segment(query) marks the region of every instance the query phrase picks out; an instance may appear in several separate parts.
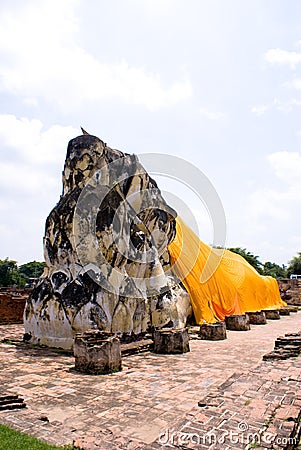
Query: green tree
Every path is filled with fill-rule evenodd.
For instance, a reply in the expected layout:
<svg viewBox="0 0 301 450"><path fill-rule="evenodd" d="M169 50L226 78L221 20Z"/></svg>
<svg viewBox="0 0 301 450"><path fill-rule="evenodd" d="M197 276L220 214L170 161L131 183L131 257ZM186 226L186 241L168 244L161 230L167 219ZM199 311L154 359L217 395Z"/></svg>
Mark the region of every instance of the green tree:
<svg viewBox="0 0 301 450"><path fill-rule="evenodd" d="M285 278L286 276L286 270L284 266L281 266L275 263L269 262L265 262L263 266L263 275L271 276L275 278Z"/></svg>
<svg viewBox="0 0 301 450"><path fill-rule="evenodd" d="M296 255L289 263L289 265L287 269L287 276L289 276L292 274L296 274L301 275L301 252L299 252L297 257Z"/></svg>
<svg viewBox="0 0 301 450"><path fill-rule="evenodd" d="M263 273L262 266L264 265L259 261L259 257L250 252L245 248L237 247L233 247L235 248L229 248L227 249L241 256L261 274Z"/></svg>
<svg viewBox="0 0 301 450"><path fill-rule="evenodd" d="M32 261L30 262L19 266L19 272L22 277L27 278L37 278L41 276L46 265L45 262Z"/></svg>
<svg viewBox="0 0 301 450"><path fill-rule="evenodd" d="M7 258L3 260L0 260L0 286L11 286L15 284L19 286L24 286L25 282L24 278L20 275L18 271L17 262L13 260L10 260Z"/></svg>

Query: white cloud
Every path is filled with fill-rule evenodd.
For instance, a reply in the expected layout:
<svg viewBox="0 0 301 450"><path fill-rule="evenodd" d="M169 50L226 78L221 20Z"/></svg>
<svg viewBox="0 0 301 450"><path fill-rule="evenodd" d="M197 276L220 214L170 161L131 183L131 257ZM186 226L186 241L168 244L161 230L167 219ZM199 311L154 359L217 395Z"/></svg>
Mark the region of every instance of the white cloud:
<svg viewBox="0 0 301 450"><path fill-rule="evenodd" d="M301 63L301 52L291 51L285 50L278 48L268 50L265 54L264 57L267 62L272 65L285 66L289 66L292 70L296 69L297 65ZM291 81L283 82L283 86L287 88L292 88L297 90L301 90L301 78L294 77ZM295 99L294 102L290 102L286 105L280 101L276 106L279 111L282 108L284 112L290 112L294 105L300 106L301 102ZM299 46L301 41L297 41L294 45Z"/></svg>
<svg viewBox="0 0 301 450"><path fill-rule="evenodd" d="M260 255L264 255L264 260L275 260L274 254L278 254L277 263L287 263L288 255L293 256L300 248L301 237L300 234L301 208L301 199L300 195L301 187L301 153L297 152L282 151L270 154L267 158L270 167L274 175L274 180L267 175L265 182L265 187L259 188L249 196L245 206L245 223L243 232L245 235L245 240L249 242L253 242L253 248L257 248ZM277 187L274 187L275 181L277 181ZM269 182L270 179L273 184L273 187Z"/></svg>
<svg viewBox="0 0 301 450"><path fill-rule="evenodd" d="M279 221L286 221L291 220L295 213L301 210L301 200L300 196L301 186L301 154L297 152L282 151L270 154L267 159L274 174L279 180L279 189L267 187L259 189L251 194L248 207L249 211L249 217L253 222L260 226L265 223L264 227L271 226L265 219L267 218Z"/></svg>
<svg viewBox="0 0 301 450"><path fill-rule="evenodd" d="M9 163L4 163L0 162L0 169L1 176L0 187L3 193L9 193L13 198L15 194L23 199L25 196L37 194L37 197L41 196L41 191L45 192L57 188L55 179L44 171L40 171L33 167L27 164L17 166L15 162ZM6 202L2 205L5 207Z"/></svg>
<svg viewBox="0 0 301 450"><path fill-rule="evenodd" d="M301 90L301 78L296 78L291 81L286 83L285 86L293 88L297 90Z"/></svg>
<svg viewBox="0 0 301 450"><path fill-rule="evenodd" d="M210 120L220 120L225 118L225 114L221 112L217 111L212 111L206 108L200 108L199 111L201 114L203 116Z"/></svg>
<svg viewBox="0 0 301 450"><path fill-rule="evenodd" d="M0 23L0 50L4 56L8 56L0 69L0 89L22 96L26 102L36 103L40 97L57 104L64 110L68 111L80 107L83 101L111 98L118 98L125 102L138 105L143 105L152 111L188 99L192 94L192 86L186 74L181 74L181 80L172 82L168 85L164 85L159 74L141 67L133 67L124 60L110 64L100 61L83 49L80 45L76 44L77 23L74 17L75 1L69 0L54 1L44 0L38 3L34 2L27 2L23 4L23 8L13 14L3 14Z"/></svg>
<svg viewBox="0 0 301 450"><path fill-rule="evenodd" d="M284 192L266 188L267 189L262 189L255 192L250 196L250 204L249 215L255 223L257 229L268 229L271 225L268 219L287 222L291 220L292 216L291 209L291 202L296 201L300 204L298 193L294 190L289 190Z"/></svg>
<svg viewBox="0 0 301 450"><path fill-rule="evenodd" d="M158 15L162 16L163 15L170 15L171 8L172 9L175 5L175 1L173 0L143 0L143 2L140 1L142 0L134 0L134 2L138 6L144 8L147 14L156 16Z"/></svg>
<svg viewBox="0 0 301 450"><path fill-rule="evenodd" d="M253 105L255 106L251 107L251 112L258 116L259 117L264 115L267 111L276 110L281 112L287 114L291 112L296 108L301 107L301 100L296 99L294 98L284 101L277 98L275 98L271 103L265 104Z"/></svg>
<svg viewBox="0 0 301 450"><path fill-rule="evenodd" d="M295 99L291 99L287 101L282 101L276 98L273 102L273 105L276 110L286 113L293 111L293 109L297 107L297 108L301 106L301 100Z"/></svg>
<svg viewBox="0 0 301 450"><path fill-rule="evenodd" d="M301 154L298 152L281 151L273 153L268 156L268 160L276 176L283 181L285 181L288 185L292 185L294 187L301 187Z"/></svg>
<svg viewBox="0 0 301 450"><path fill-rule="evenodd" d="M263 115L268 111L269 107L269 105L261 104L260 105L256 105L251 108L251 112L258 116L262 116Z"/></svg>
<svg viewBox="0 0 301 450"><path fill-rule="evenodd" d="M15 115L3 114L0 117L0 143L2 147L8 148L10 152L14 151L17 155L19 164L28 164L36 166L41 165L60 164L64 161L66 150L66 144L71 138L81 134L80 130L69 126L53 125L45 130L43 124L40 120L34 119L22 118L18 119Z"/></svg>
<svg viewBox="0 0 301 450"><path fill-rule="evenodd" d="M267 62L273 65L287 65L291 67L293 70L300 62L301 64L301 53L293 51L289 51L278 48L273 48L275 49L270 49L265 53L264 57Z"/></svg>
<svg viewBox="0 0 301 450"><path fill-rule="evenodd" d="M37 258L42 259L42 245L43 231L46 217L57 202L62 189L60 176L63 166L68 140L82 133L73 128L56 125L45 128L41 120L23 118L19 119L12 115L0 115L0 144L3 156L0 161L0 216L4 218L1 229L0 238L1 258L8 256L12 258L17 256L11 252L17 251L20 264Z"/></svg>

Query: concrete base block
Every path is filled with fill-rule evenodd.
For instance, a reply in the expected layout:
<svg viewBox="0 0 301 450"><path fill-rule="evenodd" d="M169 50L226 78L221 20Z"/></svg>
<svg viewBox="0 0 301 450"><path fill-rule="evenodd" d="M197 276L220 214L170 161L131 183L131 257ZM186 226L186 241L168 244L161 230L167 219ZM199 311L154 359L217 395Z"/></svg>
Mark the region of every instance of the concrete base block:
<svg viewBox="0 0 301 450"><path fill-rule="evenodd" d="M120 341L116 336L110 333L95 331L88 331L81 334L76 335L74 343L75 369L83 373L92 374L104 374L116 372L122 370Z"/></svg>
<svg viewBox="0 0 301 450"><path fill-rule="evenodd" d="M245 314L249 316L249 318L250 324L257 325L263 325L267 323L265 313L264 311L257 311L255 312L248 312Z"/></svg>
<svg viewBox="0 0 301 450"><path fill-rule="evenodd" d="M285 308L281 308L279 311L280 316L286 316L290 315L290 313L289 309L288 309L284 307Z"/></svg>
<svg viewBox="0 0 301 450"><path fill-rule="evenodd" d="M199 335L200 339L205 340L211 340L215 341L219 340L223 340L227 338L226 330L226 326L225 322L216 322L218 323L210 324L204 324L200 326Z"/></svg>
<svg viewBox="0 0 301 450"><path fill-rule="evenodd" d="M250 324L249 317L246 315L232 315L230 316L226 316L225 318L226 328L227 330L242 331L246 331L250 330Z"/></svg>
<svg viewBox="0 0 301 450"><path fill-rule="evenodd" d="M163 328L154 330L153 339L154 337L154 352L162 354L174 354L185 353L190 351L189 344L189 337L187 328L180 329L168 328Z"/></svg>
<svg viewBox="0 0 301 450"><path fill-rule="evenodd" d="M280 318L279 310L264 310L266 318L266 319L271 320L279 320Z"/></svg>

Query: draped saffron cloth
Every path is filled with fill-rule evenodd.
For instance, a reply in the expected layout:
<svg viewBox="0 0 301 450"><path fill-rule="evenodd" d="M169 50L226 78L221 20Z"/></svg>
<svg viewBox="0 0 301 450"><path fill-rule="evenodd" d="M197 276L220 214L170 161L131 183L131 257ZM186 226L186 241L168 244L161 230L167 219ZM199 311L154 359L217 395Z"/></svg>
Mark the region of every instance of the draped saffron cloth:
<svg viewBox="0 0 301 450"><path fill-rule="evenodd" d="M182 281L190 296L195 317L197 324L212 323L223 320L225 316L267 309L279 309L287 304L281 299L277 281L272 277L260 275L243 257L228 250L212 248L201 241L191 229L185 224L181 218L177 217L176 222L176 237L168 247L174 272Z"/></svg>

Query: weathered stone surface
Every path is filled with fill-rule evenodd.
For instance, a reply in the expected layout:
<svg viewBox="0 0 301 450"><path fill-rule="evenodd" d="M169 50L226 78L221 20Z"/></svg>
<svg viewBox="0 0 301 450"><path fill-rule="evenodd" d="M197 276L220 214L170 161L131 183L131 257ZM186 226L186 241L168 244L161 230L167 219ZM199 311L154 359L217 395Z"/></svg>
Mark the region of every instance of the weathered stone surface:
<svg viewBox="0 0 301 450"><path fill-rule="evenodd" d="M288 308L284 307L285 308L281 308L279 311L280 316L286 316L290 315L290 310Z"/></svg>
<svg viewBox="0 0 301 450"><path fill-rule="evenodd" d="M200 326L199 334L199 338L203 340L212 340L214 341L219 340L223 340L227 338L226 327L226 326L225 322L216 322L218 323L210 324L204 324Z"/></svg>
<svg viewBox="0 0 301 450"><path fill-rule="evenodd" d="M78 334L75 336L74 345L75 369L83 373L92 374L104 374L116 372L122 370L120 339L111 333L93 331L91 332L86 332L82 334Z"/></svg>
<svg viewBox="0 0 301 450"><path fill-rule="evenodd" d="M132 355L136 355L142 353L148 352L153 350L153 341L154 340L149 337L148 339L146 335L146 338L141 339L127 343L122 343L121 346L121 356L123 357Z"/></svg>
<svg viewBox="0 0 301 450"><path fill-rule="evenodd" d="M299 346L301 350L301 333L295 333L293 334L287 334L276 339L275 344L275 348L289 346Z"/></svg>
<svg viewBox="0 0 301 450"><path fill-rule="evenodd" d="M280 318L279 310L264 310L266 318L266 319L271 320L279 320Z"/></svg>
<svg viewBox="0 0 301 450"><path fill-rule="evenodd" d="M285 360L292 357L298 357L300 353L299 349L293 346L289 347L288 345L288 347L276 349L271 352L264 355L263 358L264 361L273 360Z"/></svg>
<svg viewBox="0 0 301 450"><path fill-rule="evenodd" d="M290 313L297 313L300 309L300 307L298 306L293 306L289 305L289 306L284 307L289 310Z"/></svg>
<svg viewBox="0 0 301 450"><path fill-rule="evenodd" d="M24 398L19 397L19 395L6 395L4 396L0 396L0 411L2 411L20 409L26 408L26 403L24 402Z"/></svg>
<svg viewBox="0 0 301 450"><path fill-rule="evenodd" d="M281 298L290 305L292 305L301 306L301 280L296 279L292 279L282 278L284 279L279 279L277 280L279 287Z"/></svg>
<svg viewBox="0 0 301 450"><path fill-rule="evenodd" d="M174 237L176 212L166 204L156 184L140 164L137 157L109 148L99 138L89 135L82 135L69 142L63 176L63 193L58 203L46 220L44 247L46 266L44 273L27 303L24 316L25 330L32 343L71 349L75 334L94 329L115 333L119 336L135 338L155 326L184 327L191 310L189 295L179 284L170 268L169 254L167 247Z"/></svg>
<svg viewBox="0 0 301 450"><path fill-rule="evenodd" d="M249 318L250 324L259 325L263 325L267 323L265 313L264 311L257 311L255 312L249 312L245 313L247 314Z"/></svg>
<svg viewBox="0 0 301 450"><path fill-rule="evenodd" d="M225 317L226 328L227 330L242 331L246 331L250 330L250 323L248 315L231 315Z"/></svg>
<svg viewBox="0 0 301 450"><path fill-rule="evenodd" d="M163 328L154 330L154 352L164 354L172 354L185 353L190 351L188 329L186 328L179 329L167 328Z"/></svg>
<svg viewBox="0 0 301 450"><path fill-rule="evenodd" d="M273 351L263 356L263 360L282 360L290 358L299 356L301 352L301 332L297 333L289 333L284 335L277 338L275 342L275 346Z"/></svg>

